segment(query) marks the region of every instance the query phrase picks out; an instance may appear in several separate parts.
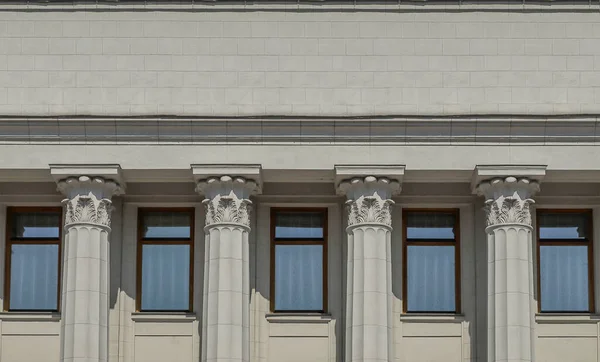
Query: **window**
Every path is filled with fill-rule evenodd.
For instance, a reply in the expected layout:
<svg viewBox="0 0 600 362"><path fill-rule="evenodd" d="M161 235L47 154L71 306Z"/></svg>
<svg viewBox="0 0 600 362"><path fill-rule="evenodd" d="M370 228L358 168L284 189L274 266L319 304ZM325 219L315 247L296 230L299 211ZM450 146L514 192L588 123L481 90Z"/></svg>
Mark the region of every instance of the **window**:
<svg viewBox="0 0 600 362"><path fill-rule="evenodd" d="M11 311L58 311L61 268L61 236L62 212L61 208L40 208L10 207L7 211L7 228L5 298L4 309Z"/></svg>
<svg viewBox="0 0 600 362"><path fill-rule="evenodd" d="M403 210L403 288L404 312L417 312L452 313L460 311L460 259L459 236L459 210L454 209L450 210Z"/></svg>
<svg viewBox="0 0 600 362"><path fill-rule="evenodd" d="M593 312L594 307L593 298L593 267L592 214L590 210L537 210L537 217L538 289L539 311L544 312Z"/></svg>
<svg viewBox="0 0 600 362"><path fill-rule="evenodd" d="M191 311L193 294L193 263L194 237L194 209L140 209L138 217L139 227L138 232L137 297L137 311Z"/></svg>
<svg viewBox="0 0 600 362"><path fill-rule="evenodd" d="M324 312L327 307L327 209L272 209L271 216L271 234L272 238L271 249L271 310L278 312Z"/></svg>

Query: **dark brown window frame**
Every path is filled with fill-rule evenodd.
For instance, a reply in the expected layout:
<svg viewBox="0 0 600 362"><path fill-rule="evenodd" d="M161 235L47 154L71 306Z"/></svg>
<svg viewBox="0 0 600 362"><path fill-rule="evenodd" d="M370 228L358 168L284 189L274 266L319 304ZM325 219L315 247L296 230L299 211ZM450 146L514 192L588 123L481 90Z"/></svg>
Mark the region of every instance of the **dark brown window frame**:
<svg viewBox="0 0 600 362"><path fill-rule="evenodd" d="M33 311L60 312L61 302L62 278L63 226L63 211L62 207L35 207L17 206L6 208L5 252L4 299L3 307L4 311L24 312ZM58 271L57 294L57 308L52 310L42 310L10 309L11 259L12 245L28 245L58 245ZM15 239L11 237L12 223L14 214L27 213L28 212L54 212L58 213L60 222L58 226L59 230L59 234L58 238L41 238L37 239L29 238Z"/></svg>
<svg viewBox="0 0 600 362"><path fill-rule="evenodd" d="M572 314L591 313L595 313L595 304L594 271L594 245L593 210L584 208L580 209L554 209L536 208L536 254L537 284L536 288L538 313L567 313ZM541 311L541 275L540 250L542 245L567 246L586 246L588 254L588 311ZM587 235L589 235L586 241L575 241L572 239L550 239L542 240L540 237L540 230L539 215L546 213L553 213L588 214Z"/></svg>
<svg viewBox="0 0 600 362"><path fill-rule="evenodd" d="M328 207L317 208L311 207L271 207L270 222L270 310L274 313L325 313L328 309L328 217ZM323 245L323 310L275 310L275 245ZM276 214L279 212L319 212L323 214L323 239L292 238L276 239L275 234L275 226Z"/></svg>
<svg viewBox="0 0 600 362"><path fill-rule="evenodd" d="M193 312L194 287L194 272L195 216L195 208L191 207L142 207L138 208L137 233L136 271L136 311L148 313L165 312ZM187 310L142 310L142 253L143 245L190 245L189 292L189 301ZM143 214L154 212L185 212L189 213L190 221L190 238L143 238Z"/></svg>
<svg viewBox="0 0 600 362"><path fill-rule="evenodd" d="M402 309L403 313L419 314L428 313L432 314L436 313L445 314L461 314L461 269L460 216L460 209L456 208L408 208L402 210L402 300L403 298ZM455 250L455 311L408 311L407 285L408 275L407 258L408 260L407 251L409 245L422 246L454 246ZM407 238L407 213L432 213L453 214L455 217L455 222L454 231L455 237L453 240L449 239L440 239L435 241L411 240Z"/></svg>

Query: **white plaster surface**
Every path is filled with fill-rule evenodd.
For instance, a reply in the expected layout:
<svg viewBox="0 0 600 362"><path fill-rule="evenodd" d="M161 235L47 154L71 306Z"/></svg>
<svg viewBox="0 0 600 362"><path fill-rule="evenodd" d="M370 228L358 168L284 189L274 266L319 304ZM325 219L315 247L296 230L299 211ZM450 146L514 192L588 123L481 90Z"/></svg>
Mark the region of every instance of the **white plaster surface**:
<svg viewBox="0 0 600 362"><path fill-rule="evenodd" d="M13 115L143 115L169 114L180 115L324 115L522 113L598 113L600 36L597 4L580 7L577 11L547 11L562 8L558 5L525 7L517 5L509 12L507 7L464 6L461 11L439 12L440 8L367 6L350 11L318 10L323 5L287 6L278 11L259 5L224 7L203 11L202 2L196 8L162 11L156 6L138 12L129 7L95 6L92 12L81 6L64 5L53 13L33 6L34 11L0 11L0 114Z"/></svg>

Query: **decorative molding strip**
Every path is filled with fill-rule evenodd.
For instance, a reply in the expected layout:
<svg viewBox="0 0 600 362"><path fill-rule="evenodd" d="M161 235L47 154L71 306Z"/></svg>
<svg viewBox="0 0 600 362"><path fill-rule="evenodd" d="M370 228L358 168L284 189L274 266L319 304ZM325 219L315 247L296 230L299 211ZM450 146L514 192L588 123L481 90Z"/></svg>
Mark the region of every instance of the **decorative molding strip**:
<svg viewBox="0 0 600 362"><path fill-rule="evenodd" d="M489 143L514 144L600 144L600 117L595 117L494 117L433 117L377 118L300 118L196 119L173 118L169 119L135 118L86 118L80 119L74 118L0 119L0 143L114 144L151 144L280 143L398 143L431 144L485 144Z"/></svg>

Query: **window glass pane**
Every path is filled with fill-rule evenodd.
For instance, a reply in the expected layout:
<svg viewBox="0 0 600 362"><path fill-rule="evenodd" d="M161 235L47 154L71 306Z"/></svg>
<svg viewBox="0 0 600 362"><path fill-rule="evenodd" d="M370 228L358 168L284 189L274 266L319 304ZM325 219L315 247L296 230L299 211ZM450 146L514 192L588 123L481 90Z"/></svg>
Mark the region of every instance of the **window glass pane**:
<svg viewBox="0 0 600 362"><path fill-rule="evenodd" d="M323 238L324 214L320 212L277 212L275 219L275 238L310 238L321 239Z"/></svg>
<svg viewBox="0 0 600 362"><path fill-rule="evenodd" d="M186 311L190 309L189 300L190 252L190 245L143 245L142 254L142 291L141 310L159 310L164 311L171 310Z"/></svg>
<svg viewBox="0 0 600 362"><path fill-rule="evenodd" d="M20 212L12 215L12 223L11 238L59 238L59 228L61 223L60 216L60 212Z"/></svg>
<svg viewBox="0 0 600 362"><path fill-rule="evenodd" d="M539 213L537 222L539 223L540 239L584 239L588 237L587 232L589 217L589 213Z"/></svg>
<svg viewBox="0 0 600 362"><path fill-rule="evenodd" d="M586 246L540 246L540 265L541 311L588 311L589 307L588 291L588 251Z"/></svg>
<svg viewBox="0 0 600 362"><path fill-rule="evenodd" d="M279 311L291 310L300 311L323 311L323 245L275 245L275 309Z"/></svg>
<svg viewBox="0 0 600 362"><path fill-rule="evenodd" d="M409 212L406 217L407 227L407 239L455 239L454 229L455 223L455 215L453 214L434 212Z"/></svg>
<svg viewBox="0 0 600 362"><path fill-rule="evenodd" d="M143 215L143 238L190 238L190 233L191 229L190 224L191 220L189 212L145 212Z"/></svg>
<svg viewBox="0 0 600 362"><path fill-rule="evenodd" d="M455 312L455 248L452 246L408 246L407 253L407 285L408 303L407 310L411 312Z"/></svg>
<svg viewBox="0 0 600 362"><path fill-rule="evenodd" d="M10 301L10 310L57 310L58 274L58 259L59 245L29 245L12 245L11 250Z"/></svg>

